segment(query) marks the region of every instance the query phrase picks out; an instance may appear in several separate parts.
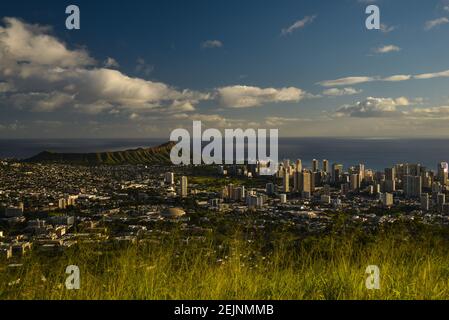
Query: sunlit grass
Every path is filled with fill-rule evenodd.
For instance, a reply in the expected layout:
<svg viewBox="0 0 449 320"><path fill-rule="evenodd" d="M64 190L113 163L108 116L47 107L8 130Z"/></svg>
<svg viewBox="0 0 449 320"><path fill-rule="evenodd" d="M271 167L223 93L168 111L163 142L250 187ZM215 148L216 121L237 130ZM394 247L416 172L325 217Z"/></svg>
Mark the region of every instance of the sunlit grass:
<svg viewBox="0 0 449 320"><path fill-rule="evenodd" d="M448 241L441 235L424 232L417 236L391 230L369 238L353 232L345 235L332 234L319 237L310 237L297 242L279 240L268 250L261 241L247 242L240 233L219 246L212 238L202 241L185 243L173 235L162 240L160 244L148 244L104 251L85 246L67 252L56 258L49 258L35 253L24 259L22 268L9 268L4 266L0 272L0 299L7 299L316 299L449 299L449 252ZM71 264L79 266L81 273L81 290L67 290L64 285L66 277L65 268ZM380 269L380 290L368 290L365 286L366 275L365 270L368 265L377 265Z"/></svg>

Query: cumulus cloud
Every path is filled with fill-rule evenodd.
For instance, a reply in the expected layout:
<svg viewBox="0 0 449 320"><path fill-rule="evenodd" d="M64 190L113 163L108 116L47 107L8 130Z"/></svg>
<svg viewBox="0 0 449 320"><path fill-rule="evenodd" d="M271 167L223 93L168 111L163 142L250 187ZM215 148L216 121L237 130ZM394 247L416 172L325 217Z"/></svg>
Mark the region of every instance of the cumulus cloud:
<svg viewBox="0 0 449 320"><path fill-rule="evenodd" d="M427 21L425 24L425 30L430 30L441 25L449 23L449 19L445 17L443 17L436 19Z"/></svg>
<svg viewBox="0 0 449 320"><path fill-rule="evenodd" d="M223 47L223 43L219 40L206 40L208 41L204 41L201 45L202 48L210 49L213 48L219 48Z"/></svg>
<svg viewBox="0 0 449 320"><path fill-rule="evenodd" d="M336 110L334 116L339 117L368 118L399 118L418 120L438 120L449 119L449 106L430 107L424 108L416 106L422 103L422 99L419 98L411 100L405 97L400 97L395 99L391 98L381 98L370 97L351 105L344 105Z"/></svg>
<svg viewBox="0 0 449 320"><path fill-rule="evenodd" d="M261 106L261 105L269 103L290 102L298 102L304 98L305 92L298 88L293 87L277 89L273 88L262 88L250 86L244 86L239 85L224 87L218 89L218 96L220 101L223 106L233 108L245 108Z"/></svg>
<svg viewBox="0 0 449 320"><path fill-rule="evenodd" d="M409 118L426 119L439 120L445 120L449 119L449 106L438 106L440 107L420 108L415 108L412 110L408 112L404 112L404 115L408 117Z"/></svg>
<svg viewBox="0 0 449 320"><path fill-rule="evenodd" d="M281 35L286 35L290 34L295 30L304 28L306 25L310 24L315 20L317 16L315 15L311 16L307 16L302 19L295 22L287 28L282 29L281 33L283 34Z"/></svg>
<svg viewBox="0 0 449 320"><path fill-rule="evenodd" d="M52 35L49 28L36 25L31 25L14 18L4 18L4 26L0 26L0 103L34 111L47 112L62 108L67 108L71 107L81 112L94 113L117 109L132 112L142 112L156 108L168 109L179 108L186 112L194 110L194 105L200 101L209 99L210 95L188 90L179 90L161 82L155 82L127 76L119 71L110 68L119 66L113 58L108 58L104 63L106 67L98 67L94 59L83 49L72 50ZM141 65L146 65L143 60Z"/></svg>
<svg viewBox="0 0 449 320"><path fill-rule="evenodd" d="M67 49L66 45L49 34L51 28L28 24L18 19L12 18L3 18L6 27L0 27L0 39L2 56L1 57L3 63L20 62L43 65L65 67L81 67L94 64L94 61L85 50L71 50ZM15 70L4 70L4 72L10 72Z"/></svg>
<svg viewBox="0 0 449 320"><path fill-rule="evenodd" d="M392 52L396 52L401 51L401 48L395 45L386 45L378 48L374 49L374 53L375 52L379 54L383 54Z"/></svg>
<svg viewBox="0 0 449 320"><path fill-rule="evenodd" d="M345 87L347 88L333 88L327 89L323 91L323 95L330 96L345 96L358 94L362 92L362 90L358 90L354 88L350 87Z"/></svg>
<svg viewBox="0 0 449 320"><path fill-rule="evenodd" d="M390 98L381 98L369 97L362 101L359 101L352 105L345 105L337 109L335 115L338 117L346 116L351 117L361 118L378 117L392 117L401 116L403 112L400 107L405 107L410 105L410 101L405 97L401 97L396 99Z"/></svg>

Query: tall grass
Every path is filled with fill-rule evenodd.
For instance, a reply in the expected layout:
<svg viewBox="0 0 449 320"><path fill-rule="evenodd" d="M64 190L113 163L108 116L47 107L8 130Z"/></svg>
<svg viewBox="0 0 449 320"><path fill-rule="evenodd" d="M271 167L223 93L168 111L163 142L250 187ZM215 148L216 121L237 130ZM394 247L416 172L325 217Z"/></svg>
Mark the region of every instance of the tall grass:
<svg viewBox="0 0 449 320"><path fill-rule="evenodd" d="M219 245L213 237L204 241L183 242L180 235L173 235L161 240L160 244L142 244L119 249L103 250L94 246L82 246L55 257L34 253L24 259L22 268L11 268L4 265L0 271L0 299L276 299L449 299L449 242L443 233L424 231L415 234L409 231L392 229L381 232L372 237L361 232L335 233L292 240L280 238L269 246L261 239L250 243L240 232ZM64 285L66 277L65 268L69 265L78 265L81 271L81 290L67 290ZM366 275L365 270L368 265L377 265L380 269L380 290L368 290L365 286Z"/></svg>

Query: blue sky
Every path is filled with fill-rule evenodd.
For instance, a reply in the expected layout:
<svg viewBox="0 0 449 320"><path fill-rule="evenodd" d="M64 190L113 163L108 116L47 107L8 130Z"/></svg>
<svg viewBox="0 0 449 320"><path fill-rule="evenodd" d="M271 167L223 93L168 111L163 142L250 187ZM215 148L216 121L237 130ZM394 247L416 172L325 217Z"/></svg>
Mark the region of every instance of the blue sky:
<svg viewBox="0 0 449 320"><path fill-rule="evenodd" d="M449 114L449 2L441 0L406 0L232 1L129 1L13 1L0 3L1 18L6 18L0 24L0 52L4 52L0 69L0 135L8 137L167 137L173 128L190 127L192 120L202 120L206 126L221 128L230 127L279 128L281 136L447 137ZM81 9L81 30L66 30L65 25L65 6L76 3ZM378 5L381 13L382 31L365 28L365 7L371 3Z"/></svg>

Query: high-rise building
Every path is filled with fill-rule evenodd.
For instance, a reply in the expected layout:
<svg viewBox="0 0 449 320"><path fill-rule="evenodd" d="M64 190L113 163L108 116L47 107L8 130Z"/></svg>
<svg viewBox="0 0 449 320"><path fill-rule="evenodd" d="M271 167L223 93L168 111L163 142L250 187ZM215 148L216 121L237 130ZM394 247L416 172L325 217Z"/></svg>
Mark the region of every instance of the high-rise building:
<svg viewBox="0 0 449 320"><path fill-rule="evenodd" d="M419 176L421 172L421 164L407 164L406 167L406 171L408 174L409 175L415 176Z"/></svg>
<svg viewBox="0 0 449 320"><path fill-rule="evenodd" d="M234 201L238 201L241 200L241 194L242 192L241 187L235 187L236 188L233 188L231 196L230 194L230 199Z"/></svg>
<svg viewBox="0 0 449 320"><path fill-rule="evenodd" d="M356 191L360 189L360 178L359 174L351 174L350 179L350 187L351 191Z"/></svg>
<svg viewBox="0 0 449 320"><path fill-rule="evenodd" d="M293 192L299 192L299 179L301 172L295 171L293 174Z"/></svg>
<svg viewBox="0 0 449 320"><path fill-rule="evenodd" d="M395 192L396 190L396 170L393 166L393 168L386 168L385 171L384 192Z"/></svg>
<svg viewBox="0 0 449 320"><path fill-rule="evenodd" d="M379 184L375 184L374 187L374 194L380 194L381 190L381 185Z"/></svg>
<svg viewBox="0 0 449 320"><path fill-rule="evenodd" d="M319 168L319 164L318 160L314 159L313 158L312 165L312 172L318 172Z"/></svg>
<svg viewBox="0 0 449 320"><path fill-rule="evenodd" d="M356 172L359 176L359 183L362 184L360 183L364 180L365 176L365 166L364 164L360 164L356 166L356 168L357 172Z"/></svg>
<svg viewBox="0 0 449 320"><path fill-rule="evenodd" d="M406 197L411 198L419 198L422 192L422 181L421 176L417 176L408 175L404 176L404 193Z"/></svg>
<svg viewBox="0 0 449 320"><path fill-rule="evenodd" d="M445 186L449 183L448 182L449 166L447 162L440 162L438 165L438 179L440 183L444 186Z"/></svg>
<svg viewBox="0 0 449 320"><path fill-rule="evenodd" d="M311 183L311 175L310 171L306 170L304 170L300 173L299 178L299 190L298 190L301 194L306 193L310 194L312 192Z"/></svg>
<svg viewBox="0 0 449 320"><path fill-rule="evenodd" d="M432 185L432 193L441 193L443 188L442 189L442 185L438 182L433 182Z"/></svg>
<svg viewBox="0 0 449 320"><path fill-rule="evenodd" d="M290 181L290 176L288 171L284 167L283 184L283 191L286 193L290 192L290 187L289 185Z"/></svg>
<svg viewBox="0 0 449 320"><path fill-rule="evenodd" d="M188 193L188 178L185 176L184 175L181 179L181 197L187 197Z"/></svg>
<svg viewBox="0 0 449 320"><path fill-rule="evenodd" d="M389 193L385 193L381 194L381 201L383 206L386 207L391 207L393 205L394 201L393 194Z"/></svg>
<svg viewBox="0 0 449 320"><path fill-rule="evenodd" d="M346 195L348 194L350 189L350 185L347 183L345 183L341 185L341 195Z"/></svg>
<svg viewBox="0 0 449 320"><path fill-rule="evenodd" d="M396 178L396 170L393 166L393 168L385 168L385 180L395 180Z"/></svg>
<svg viewBox="0 0 449 320"><path fill-rule="evenodd" d="M430 209L430 203L429 194L425 193L421 195L421 199L420 201L421 205L421 209L425 211L429 211Z"/></svg>
<svg viewBox="0 0 449 320"><path fill-rule="evenodd" d="M323 172L328 173L329 173L329 161L325 159L323 161Z"/></svg>
<svg viewBox="0 0 449 320"><path fill-rule="evenodd" d="M290 176L291 172L291 168L290 161L289 159L285 159L283 162L283 166L285 170L286 168L286 170Z"/></svg>
<svg viewBox="0 0 449 320"><path fill-rule="evenodd" d="M384 182L383 180L384 190L386 192L395 192L396 190L396 182L393 180L385 180Z"/></svg>
<svg viewBox="0 0 449 320"><path fill-rule="evenodd" d="M437 196L437 204L438 208L440 211L444 209L443 208L446 202L445 199L446 201L445 196L445 194L441 193L440 192Z"/></svg>
<svg viewBox="0 0 449 320"><path fill-rule="evenodd" d="M265 200L263 196L254 194L248 194L246 197L246 202L247 206L251 209L260 208L264 206Z"/></svg>
<svg viewBox="0 0 449 320"><path fill-rule="evenodd" d="M295 192L299 192L299 178L300 174L302 171L302 160L298 158L295 164L295 170L293 173L293 184L294 182L293 191Z"/></svg>
<svg viewBox="0 0 449 320"><path fill-rule="evenodd" d="M343 173L343 165L341 164L333 164L332 167L332 182L336 183L340 181L340 177Z"/></svg>
<svg viewBox="0 0 449 320"><path fill-rule="evenodd" d="M316 187L320 187L324 185L326 181L326 177L324 172L323 171L320 171L312 173L312 191L314 191Z"/></svg>
<svg viewBox="0 0 449 320"><path fill-rule="evenodd" d="M396 177L401 180L404 180L404 177L408 175L411 176L419 176L421 173L421 165L419 164L410 164L406 163L408 164L399 164L395 166Z"/></svg>
<svg viewBox="0 0 449 320"><path fill-rule="evenodd" d="M296 165L295 168L296 172L301 172L302 170L302 161L303 160L299 159L296 161Z"/></svg>
<svg viewBox="0 0 449 320"><path fill-rule="evenodd" d="M246 198L246 202L247 206L251 209L253 209L257 207L258 197L256 195L252 195L248 194Z"/></svg>
<svg viewBox="0 0 449 320"><path fill-rule="evenodd" d="M422 171L421 174L422 180L422 184L423 188L427 189L431 189L432 187L433 180L434 176L432 172L426 171Z"/></svg>

